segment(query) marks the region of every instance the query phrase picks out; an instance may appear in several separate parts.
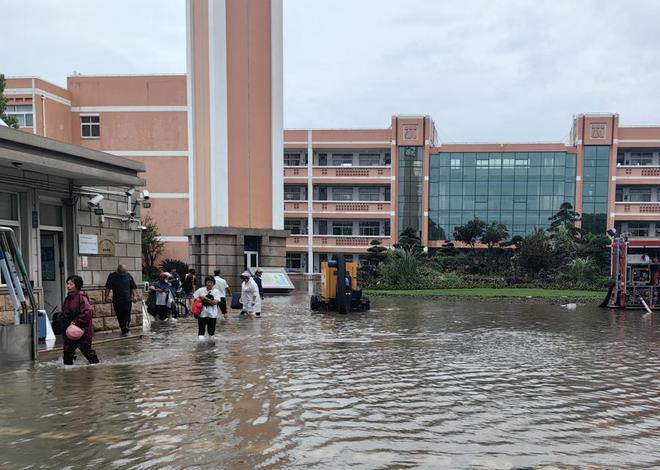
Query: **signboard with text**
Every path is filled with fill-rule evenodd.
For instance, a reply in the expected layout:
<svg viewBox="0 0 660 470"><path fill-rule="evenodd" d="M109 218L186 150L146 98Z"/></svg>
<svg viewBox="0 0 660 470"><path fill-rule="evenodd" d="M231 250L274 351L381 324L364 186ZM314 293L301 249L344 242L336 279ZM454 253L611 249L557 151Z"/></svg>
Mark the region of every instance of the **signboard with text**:
<svg viewBox="0 0 660 470"><path fill-rule="evenodd" d="M80 255L99 255L98 243L98 239L97 235L89 234L78 234L78 246Z"/></svg>

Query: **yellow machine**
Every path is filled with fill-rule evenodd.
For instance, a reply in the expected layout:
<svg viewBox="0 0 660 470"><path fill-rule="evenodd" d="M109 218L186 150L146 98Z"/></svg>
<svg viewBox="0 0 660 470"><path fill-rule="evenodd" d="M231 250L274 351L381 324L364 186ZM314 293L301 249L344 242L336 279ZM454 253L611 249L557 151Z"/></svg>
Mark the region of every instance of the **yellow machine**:
<svg viewBox="0 0 660 470"><path fill-rule="evenodd" d="M370 301L362 296L362 292L357 281L358 264L354 262L345 262L343 255L338 255L337 259L321 263L321 282L319 292L311 297L310 302L310 306L312 310L334 311L345 314L355 310L369 310L370 306Z"/></svg>

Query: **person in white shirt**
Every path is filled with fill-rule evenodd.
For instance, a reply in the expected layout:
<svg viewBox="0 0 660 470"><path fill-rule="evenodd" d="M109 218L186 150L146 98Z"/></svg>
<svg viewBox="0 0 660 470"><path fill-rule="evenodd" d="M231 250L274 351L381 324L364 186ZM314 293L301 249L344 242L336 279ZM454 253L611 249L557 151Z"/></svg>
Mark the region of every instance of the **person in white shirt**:
<svg viewBox="0 0 660 470"><path fill-rule="evenodd" d="M214 335L216 326L218 311L218 304L220 301L221 294L215 287L215 279L211 276L207 276L205 279L205 287L202 287L196 290L194 294L194 298L201 298L203 306L202 310L198 318L198 337L200 340L204 340L205 330L207 330L210 338Z"/></svg>
<svg viewBox="0 0 660 470"><path fill-rule="evenodd" d="M227 311L226 297L231 297L232 294L231 289L226 281L220 276L221 272L220 270L215 270L214 273L215 284L215 288L220 292L220 301L219 306L222 313L226 319Z"/></svg>
<svg viewBox="0 0 660 470"><path fill-rule="evenodd" d="M240 300L243 306L241 313L242 315L247 313L250 318L257 311L259 295L259 291L257 285L252 278L248 271L244 271L241 275L241 298Z"/></svg>

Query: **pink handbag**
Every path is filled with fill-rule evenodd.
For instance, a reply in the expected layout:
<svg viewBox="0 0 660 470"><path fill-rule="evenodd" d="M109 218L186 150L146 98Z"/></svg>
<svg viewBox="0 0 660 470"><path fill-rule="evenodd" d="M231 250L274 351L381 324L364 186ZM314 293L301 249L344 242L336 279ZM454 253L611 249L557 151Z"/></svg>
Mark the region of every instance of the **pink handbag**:
<svg viewBox="0 0 660 470"><path fill-rule="evenodd" d="M84 332L84 330L80 328L73 323L72 323L67 327L66 331L66 335L68 339L73 340L78 340L83 336Z"/></svg>

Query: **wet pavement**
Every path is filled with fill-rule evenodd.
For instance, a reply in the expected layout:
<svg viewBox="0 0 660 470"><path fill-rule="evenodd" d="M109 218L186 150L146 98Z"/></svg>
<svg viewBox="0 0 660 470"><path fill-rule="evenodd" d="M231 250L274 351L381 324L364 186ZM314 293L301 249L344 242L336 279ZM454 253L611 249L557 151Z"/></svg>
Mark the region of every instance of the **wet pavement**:
<svg viewBox="0 0 660 470"><path fill-rule="evenodd" d="M220 320L216 340L199 342L193 320L155 324L151 336L135 341L106 343L97 348L102 363L90 368L81 357L74 367L65 368L59 360L45 360L34 366L0 370L0 468L188 469L317 468L567 468L656 468L660 466L660 361L658 347L660 314L644 317L638 312L619 313L582 305L572 312L550 305L460 302L442 303L424 299L372 298L372 312L345 316L310 314L306 293L265 299L263 318L250 320L231 315L227 321Z"/></svg>

